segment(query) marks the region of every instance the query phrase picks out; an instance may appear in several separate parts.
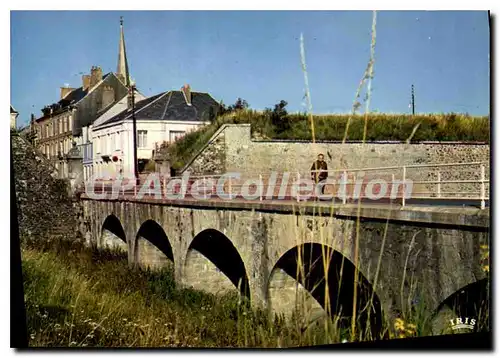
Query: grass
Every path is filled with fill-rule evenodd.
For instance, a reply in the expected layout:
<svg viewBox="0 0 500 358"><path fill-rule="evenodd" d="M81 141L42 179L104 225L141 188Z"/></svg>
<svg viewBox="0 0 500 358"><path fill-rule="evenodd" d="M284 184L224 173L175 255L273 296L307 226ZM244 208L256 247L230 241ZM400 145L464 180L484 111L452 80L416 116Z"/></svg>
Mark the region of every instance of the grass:
<svg viewBox="0 0 500 358"><path fill-rule="evenodd" d="M173 273L169 268L154 272L129 267L126 254L108 249L102 250L76 243L53 241L49 243L32 243L23 247L22 252L23 276L30 343L32 347L242 347L273 348L338 343L345 339L351 341L432 335L430 318L426 315L423 303L413 305L394 322L386 326L382 337L371 337L369 333L358 328L363 326L361 321L354 336L349 328L339 323L338 317L331 320L323 320L307 328L303 320L308 318L295 315L286 319L282 316L270 317L266 312L238 304L238 297L234 295L217 296L199 291L177 287Z"/></svg>
<svg viewBox="0 0 500 358"><path fill-rule="evenodd" d="M55 347L59 346L138 347L279 347L327 343L331 341L320 330L307 339L294 329L296 325L278 317L270 320L265 312L238 305L238 297L231 295L217 296L190 289L177 288L173 278L173 272L168 269L156 272L130 268L125 254L115 251L90 248L77 244L62 243L57 245L53 243L49 245L39 244L23 247L22 255L25 297L30 340L30 346Z"/></svg>

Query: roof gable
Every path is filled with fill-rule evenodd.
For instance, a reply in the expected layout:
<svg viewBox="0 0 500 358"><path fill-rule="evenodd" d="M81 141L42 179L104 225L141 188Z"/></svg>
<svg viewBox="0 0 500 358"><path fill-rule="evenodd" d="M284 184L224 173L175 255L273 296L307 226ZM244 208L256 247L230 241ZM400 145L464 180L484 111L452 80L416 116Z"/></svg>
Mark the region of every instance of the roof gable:
<svg viewBox="0 0 500 358"><path fill-rule="evenodd" d="M196 92L191 92L191 105L187 104L184 96L181 91L167 91L148 98L142 101L137 102L135 106L135 116L137 120L159 120L182 121L196 121L203 122L209 120L211 110L215 116L219 108L219 103L212 98L208 93ZM99 125L106 125L123 121L132 118L132 111L127 109Z"/></svg>
<svg viewBox="0 0 500 358"><path fill-rule="evenodd" d="M78 136L82 134L82 128L94 123L97 118L111 108L125 96L128 94L128 88L118 79L114 73L111 72L103 76L103 79L98 83L78 102L75 105L77 109L73 131L73 136ZM114 101L105 108L102 107L103 103L102 102L103 91L110 86L114 91Z"/></svg>

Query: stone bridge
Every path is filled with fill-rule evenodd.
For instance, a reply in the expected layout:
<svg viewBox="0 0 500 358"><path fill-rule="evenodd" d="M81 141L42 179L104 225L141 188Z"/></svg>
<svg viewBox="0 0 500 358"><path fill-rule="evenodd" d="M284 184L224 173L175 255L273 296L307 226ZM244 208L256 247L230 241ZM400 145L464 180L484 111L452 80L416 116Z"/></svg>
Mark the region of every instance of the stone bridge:
<svg viewBox="0 0 500 358"><path fill-rule="evenodd" d="M273 203L251 202L171 201L150 199L92 200L82 195L83 211L88 230L87 239L98 246L117 245L128 251L129 264L156 268L172 265L178 284L214 293L238 292L254 305L276 313L309 312L312 316L325 313L339 317L352 317L355 296L357 310L362 309L371 301L371 309L358 313L361 317L369 312L372 329L380 330L383 325L422 302L427 312L436 312L451 302L459 302L463 314L471 315L470 307L478 301L478 292L485 289L486 276L481 266L481 246L489 243L489 211L472 208L374 205L345 204L334 207L319 203Z"/></svg>

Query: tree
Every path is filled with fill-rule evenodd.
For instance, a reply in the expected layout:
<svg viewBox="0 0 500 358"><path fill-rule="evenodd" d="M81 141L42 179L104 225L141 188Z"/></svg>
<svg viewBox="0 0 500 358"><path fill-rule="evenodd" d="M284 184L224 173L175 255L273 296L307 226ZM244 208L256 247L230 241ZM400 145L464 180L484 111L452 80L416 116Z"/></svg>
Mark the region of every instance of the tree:
<svg viewBox="0 0 500 358"><path fill-rule="evenodd" d="M239 97L235 103L234 108L236 110L240 110L247 109L249 106L248 102L245 100L240 98Z"/></svg>
<svg viewBox="0 0 500 358"><path fill-rule="evenodd" d="M219 104L218 112L218 116L221 116L229 112L222 100L221 100Z"/></svg>
<svg viewBox="0 0 500 358"><path fill-rule="evenodd" d="M216 111L213 106L210 106L209 108L208 115L208 119L210 123L212 123L216 120L217 116L217 115Z"/></svg>
<svg viewBox="0 0 500 358"><path fill-rule="evenodd" d="M245 100L241 98L238 98L235 103L236 104L232 105L227 108L227 112L232 113L230 112L235 112L235 111L247 109L249 106L248 102Z"/></svg>
<svg viewBox="0 0 500 358"><path fill-rule="evenodd" d="M267 108L265 112L269 117L270 115L271 122L275 129L276 133L280 133L290 128L290 122L286 108L287 104L288 104L285 100L281 100L279 103L275 104L274 108L271 112L271 109Z"/></svg>

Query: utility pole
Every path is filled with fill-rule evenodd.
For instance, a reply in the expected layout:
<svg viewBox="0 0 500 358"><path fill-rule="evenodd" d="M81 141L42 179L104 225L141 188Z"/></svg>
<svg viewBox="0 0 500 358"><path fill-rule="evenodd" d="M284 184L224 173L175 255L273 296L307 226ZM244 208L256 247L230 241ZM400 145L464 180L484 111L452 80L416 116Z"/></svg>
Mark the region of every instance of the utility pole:
<svg viewBox="0 0 500 358"><path fill-rule="evenodd" d="M411 90L411 103L412 111L412 115L415 115L415 105L414 90L414 86L412 83Z"/></svg>
<svg viewBox="0 0 500 358"><path fill-rule="evenodd" d="M131 83L130 88L131 93L132 111L133 133L133 146L134 174L136 185L139 185L138 163L137 162L137 130L136 126L135 107L135 83Z"/></svg>

